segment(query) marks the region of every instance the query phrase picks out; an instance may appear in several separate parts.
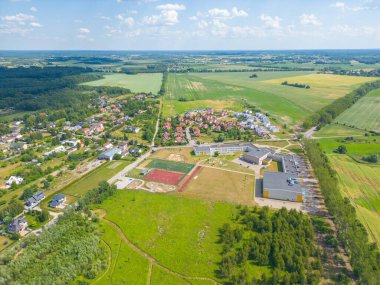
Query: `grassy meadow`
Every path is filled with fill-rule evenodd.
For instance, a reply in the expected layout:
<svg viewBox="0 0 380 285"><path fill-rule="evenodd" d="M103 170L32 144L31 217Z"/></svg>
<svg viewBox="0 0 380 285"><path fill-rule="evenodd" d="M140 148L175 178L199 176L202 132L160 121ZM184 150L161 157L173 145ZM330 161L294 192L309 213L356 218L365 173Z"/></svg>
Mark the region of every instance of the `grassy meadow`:
<svg viewBox="0 0 380 285"><path fill-rule="evenodd" d="M145 93L151 92L157 94L160 89L162 81L162 73L146 73L131 75L120 73L116 73L114 74L109 74L105 75L101 74L105 77L99 80L84 83L84 85L95 86L104 86L121 87L129 89L133 92L147 92Z"/></svg>
<svg viewBox="0 0 380 285"><path fill-rule="evenodd" d="M380 191L379 187L380 183L380 166L372 166L365 164L357 163L348 156L335 154L333 155L328 155L334 168L337 172L339 181L340 189L344 195L350 199L356 209L358 217L367 229L370 239L375 242L380 246Z"/></svg>
<svg viewBox="0 0 380 285"><path fill-rule="evenodd" d="M236 214L236 206L231 204L204 201L196 199L192 199L169 194L153 194L145 192L127 190L129 191L119 191L99 206L106 211L106 218L117 224L128 239L134 244L156 259L158 263L189 278L187 281L196 276L201 277L215 278L215 272L218 268L218 263L221 258L222 245L218 242L219 238L219 228ZM183 281L174 276L167 276L167 272L154 267L152 275L152 284L170 284L171 280L181 283ZM264 270L268 273L268 269L255 266L249 266L250 274L256 274ZM207 282L191 280L191 284L208 284ZM139 268L137 274L141 273L143 269Z"/></svg>
<svg viewBox="0 0 380 285"><path fill-rule="evenodd" d="M353 126L360 129L373 130L380 131L380 88L372 91L368 94L359 100L350 108L337 117L335 121L341 124L344 124L349 126Z"/></svg>
<svg viewBox="0 0 380 285"><path fill-rule="evenodd" d="M201 108L208 101L235 101L236 105L232 106L235 110L246 102L254 105L287 123L300 123L304 118L335 100L345 95L363 83L374 80L374 78L319 74L312 74L308 72L257 72L258 78L248 78L252 74L248 72L198 73L177 74L173 73L169 74L167 90L164 102L163 116L172 116L193 108L199 103ZM281 85L284 80L293 83L303 83L311 85L311 89L298 88ZM189 100L183 103L178 99Z"/></svg>
<svg viewBox="0 0 380 285"><path fill-rule="evenodd" d="M365 132L356 128L353 128L346 126L338 124L330 124L325 126L315 133L314 136L317 137L321 138L328 137L340 137L359 136L363 136Z"/></svg>

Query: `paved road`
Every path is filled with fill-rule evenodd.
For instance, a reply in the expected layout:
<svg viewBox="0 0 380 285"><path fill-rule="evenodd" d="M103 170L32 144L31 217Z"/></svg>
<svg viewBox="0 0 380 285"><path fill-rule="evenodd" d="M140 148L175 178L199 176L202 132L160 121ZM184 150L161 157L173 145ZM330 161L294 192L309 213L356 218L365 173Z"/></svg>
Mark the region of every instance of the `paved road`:
<svg viewBox="0 0 380 285"><path fill-rule="evenodd" d="M315 127L317 126L313 127L305 132L304 134L304 138L309 139L315 138L313 136L313 134L317 131L317 127Z"/></svg>
<svg viewBox="0 0 380 285"><path fill-rule="evenodd" d="M142 155L136 159L137 160L127 166L122 170L114 176L108 180L108 183L111 184L115 182L120 179L120 180L130 171L139 165L142 161L146 159L151 155L152 151L148 151L148 152Z"/></svg>

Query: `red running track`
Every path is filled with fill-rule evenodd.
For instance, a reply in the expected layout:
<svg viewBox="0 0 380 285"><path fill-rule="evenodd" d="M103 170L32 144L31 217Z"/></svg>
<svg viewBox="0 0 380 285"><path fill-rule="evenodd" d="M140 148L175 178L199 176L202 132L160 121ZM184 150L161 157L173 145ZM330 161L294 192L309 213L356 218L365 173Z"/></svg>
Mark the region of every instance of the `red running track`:
<svg viewBox="0 0 380 285"><path fill-rule="evenodd" d="M187 185L196 174L200 171L201 167L202 166L197 166L196 168L188 178L182 185L179 189L178 192L182 192Z"/></svg>
<svg viewBox="0 0 380 285"><path fill-rule="evenodd" d="M184 174L166 171L155 169L145 176L145 179L152 181L175 185L179 183L184 176Z"/></svg>

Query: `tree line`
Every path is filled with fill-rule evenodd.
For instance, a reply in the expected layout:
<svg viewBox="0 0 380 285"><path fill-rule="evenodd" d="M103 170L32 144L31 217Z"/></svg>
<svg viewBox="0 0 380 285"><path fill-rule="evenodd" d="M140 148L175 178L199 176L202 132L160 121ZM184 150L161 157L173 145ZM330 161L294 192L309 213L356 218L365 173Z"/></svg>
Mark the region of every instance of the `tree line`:
<svg viewBox="0 0 380 285"><path fill-rule="evenodd" d="M320 187L330 214L332 215L338 232L338 238L343 244L350 257L351 264L354 270L354 274L358 277L360 284L367 284L369 285L380 284L380 253L375 243L368 243L368 234L363 226L357 218L355 209L351 204L349 198L344 198L339 190L339 184L336 173L331 166L327 156L321 150L319 143L308 139L304 144L306 151L320 184Z"/></svg>
<svg viewBox="0 0 380 285"><path fill-rule="evenodd" d="M223 247L222 259L219 265L219 271L220 277L226 279L228 283L244 285L253 284L319 284L321 272L320 253L314 244L313 229L310 219L302 213L295 210L287 210L283 208L275 212L270 211L268 207L259 208L255 207L251 209L245 207L240 209L236 217L232 219L231 223L224 224L220 231L220 241ZM252 277L249 276L249 265L271 267L272 274Z"/></svg>
<svg viewBox="0 0 380 285"><path fill-rule="evenodd" d="M343 97L339 98L312 115L304 121L303 126L306 129L317 125L319 128L325 125L330 123L344 111L352 106L356 102L367 94L372 90L380 88L380 80L363 84L362 86Z"/></svg>
<svg viewBox="0 0 380 285"><path fill-rule="evenodd" d="M287 81L285 81L280 84L283 85L294 87L308 89L310 89L310 85L297 83L290 83Z"/></svg>

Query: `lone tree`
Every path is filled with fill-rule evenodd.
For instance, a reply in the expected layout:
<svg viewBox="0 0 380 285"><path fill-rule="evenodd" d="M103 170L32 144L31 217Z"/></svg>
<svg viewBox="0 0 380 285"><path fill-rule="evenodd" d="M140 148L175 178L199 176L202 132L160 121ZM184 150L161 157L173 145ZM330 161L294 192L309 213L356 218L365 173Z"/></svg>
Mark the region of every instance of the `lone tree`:
<svg viewBox="0 0 380 285"><path fill-rule="evenodd" d="M334 151L337 153L342 154L346 154L347 152L347 148L345 147L347 146L341 145Z"/></svg>

